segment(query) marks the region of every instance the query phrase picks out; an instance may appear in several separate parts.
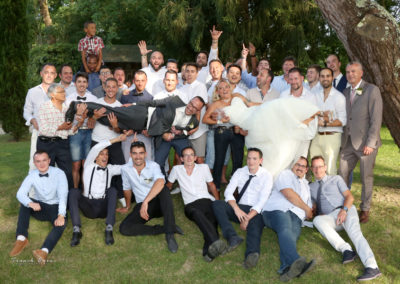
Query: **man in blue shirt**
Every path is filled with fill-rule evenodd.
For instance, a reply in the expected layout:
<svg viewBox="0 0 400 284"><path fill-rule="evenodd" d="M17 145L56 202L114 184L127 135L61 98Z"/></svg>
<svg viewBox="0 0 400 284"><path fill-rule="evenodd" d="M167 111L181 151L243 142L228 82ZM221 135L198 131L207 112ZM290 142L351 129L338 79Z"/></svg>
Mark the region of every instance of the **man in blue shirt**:
<svg viewBox="0 0 400 284"><path fill-rule="evenodd" d="M30 215L41 221L48 221L52 223L53 228L45 240L41 248L33 251L34 256L40 265L45 265L48 254L51 252L61 237L63 232L66 227L66 211L68 191L68 184L66 176L62 170L50 166L50 158L46 151L37 151L34 155L34 163L37 169L30 172L24 180L17 193L17 198L21 205L19 213L16 235L17 237L14 247L10 253L11 258L19 255L28 244L28 232ZM32 186L34 189L36 199L32 199L27 196Z"/></svg>

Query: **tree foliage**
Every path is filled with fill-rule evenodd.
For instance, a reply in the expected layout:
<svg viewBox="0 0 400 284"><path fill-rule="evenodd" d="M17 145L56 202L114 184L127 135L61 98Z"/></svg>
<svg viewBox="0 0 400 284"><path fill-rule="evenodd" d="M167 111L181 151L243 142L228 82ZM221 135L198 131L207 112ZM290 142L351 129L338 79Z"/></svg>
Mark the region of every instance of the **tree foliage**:
<svg viewBox="0 0 400 284"><path fill-rule="evenodd" d="M7 132L11 133L16 140L20 139L26 131L22 117L24 101L27 89L26 80L26 72L28 60L28 24L26 15L27 7L27 0L18 1L6 0L2 0L0 6L0 17L2 32L0 47L0 107L0 118L3 129Z"/></svg>

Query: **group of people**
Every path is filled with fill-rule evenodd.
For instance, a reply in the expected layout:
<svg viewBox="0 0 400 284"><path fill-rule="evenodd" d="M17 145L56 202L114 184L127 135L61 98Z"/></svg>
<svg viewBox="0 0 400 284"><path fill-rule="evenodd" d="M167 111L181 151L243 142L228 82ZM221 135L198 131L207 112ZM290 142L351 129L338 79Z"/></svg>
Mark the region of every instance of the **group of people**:
<svg viewBox="0 0 400 284"><path fill-rule="evenodd" d="M372 196L374 162L381 142L379 134L382 118L382 101L378 88L362 79L362 65L355 61L347 64L345 76L340 71L341 64L338 55L330 54L326 60L326 67L311 65L307 70L307 83L293 56L285 58L282 65L283 76L274 76L267 59L257 60L253 44L243 48L238 62L223 65L218 58L218 40L222 33L214 28L210 31L212 42L210 53L199 52L195 62L183 63L180 74L177 60L169 59L164 67L164 56L159 50L151 53L143 40L138 44L142 57L142 69L135 72L131 87L127 87L123 68L117 68L113 71L102 63L103 42L96 34L96 25L89 21L85 26L86 37L80 41L78 49L82 54L82 70L74 75L71 65L62 65L59 70L60 83L54 83L57 73L55 65L45 64L40 72L42 83L28 91L24 108L24 117L32 132L30 170L17 193L17 199L21 202L15 244L9 256L16 257L28 244L28 231L30 215L41 221L50 221L54 226L42 246L32 253L42 266L66 228L68 208L72 224L71 247L78 246L83 236L80 213L89 218L105 218L105 244L114 244L113 230L116 212L127 215L119 227L119 232L126 236L165 234L168 249L174 253L179 249L174 234L184 234L175 221L171 192L176 181L180 185L173 191L182 193L185 216L198 226L204 237L203 258L208 262L235 249L243 242L230 221L237 222L246 234L246 248L243 265L246 270L256 266L260 256L260 245L263 228L268 227L277 233L280 250L280 280L288 281L309 271L316 263L298 254L296 246L304 220L314 218L313 223L317 229L343 257L344 265L359 256L366 270L357 280L371 280L381 275L371 248L361 232L360 223L368 222ZM362 184L361 211L359 218L350 189L353 170L359 160ZM355 251L336 231L345 229L355 247ZM163 216L163 225L147 225L148 220ZM226 169L232 157L232 175L228 183ZM314 183L306 174L310 166L314 176ZM175 149L175 157L169 161L171 147ZM220 200L223 184L227 184L224 193L224 200ZM235 111L239 105L252 112ZM247 148L246 164L243 168L245 144ZM247 67L248 56L251 63L251 74ZM336 166L339 155L339 176ZM223 233L220 238L218 225ZM150 53L150 65L146 59Z"/></svg>

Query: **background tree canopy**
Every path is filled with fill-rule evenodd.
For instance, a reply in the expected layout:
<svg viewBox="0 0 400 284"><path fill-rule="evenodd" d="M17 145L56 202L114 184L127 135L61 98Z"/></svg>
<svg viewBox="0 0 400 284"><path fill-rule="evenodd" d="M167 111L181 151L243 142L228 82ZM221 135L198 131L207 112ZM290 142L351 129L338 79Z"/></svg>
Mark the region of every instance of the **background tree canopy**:
<svg viewBox="0 0 400 284"><path fill-rule="evenodd" d="M25 38L30 45L27 79L27 83L23 88L26 95L26 86L31 87L40 83L39 70L43 63L52 62L59 66L65 63L72 64L76 71L80 65L80 55L77 50L78 40L84 36L83 23L92 19L97 25L97 32L108 46L115 44L137 44L139 40L146 40L149 45L155 46L164 53L166 58L176 58L181 63L194 60L196 52L203 50L208 51L211 44L210 30L214 24L219 29L224 31L219 41L219 56L223 62L232 61L239 58L243 42L247 47L249 42L253 42L257 49L257 56L269 58L274 73L281 72L282 59L290 54L298 59L298 65L305 69L308 65L316 63L322 65L328 53L337 53L341 58L343 71L348 59L346 51L332 28L328 25L316 3L312 0L155 0L94 0L90 1L74 0L27 0L26 17L29 29ZM374 0L393 14L398 22L399 16L400 0ZM6 12L1 21L7 22ZM1 47L6 50L6 43Z"/></svg>

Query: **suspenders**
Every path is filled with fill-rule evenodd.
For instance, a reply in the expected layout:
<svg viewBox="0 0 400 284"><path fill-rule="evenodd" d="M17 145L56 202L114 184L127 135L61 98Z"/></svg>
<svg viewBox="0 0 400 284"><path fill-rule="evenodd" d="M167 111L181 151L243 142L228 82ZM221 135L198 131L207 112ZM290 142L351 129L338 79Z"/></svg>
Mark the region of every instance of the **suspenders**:
<svg viewBox="0 0 400 284"><path fill-rule="evenodd" d="M94 166L92 172L90 180L88 196L89 199L94 199L91 193L92 182L93 180L94 173L96 169L97 166ZM106 198L105 197L108 184L108 180L109 176L108 168L106 168L106 181L104 193L102 197L100 198L102 199Z"/></svg>

